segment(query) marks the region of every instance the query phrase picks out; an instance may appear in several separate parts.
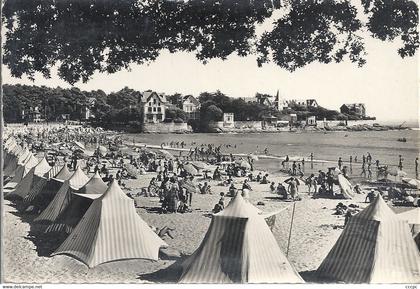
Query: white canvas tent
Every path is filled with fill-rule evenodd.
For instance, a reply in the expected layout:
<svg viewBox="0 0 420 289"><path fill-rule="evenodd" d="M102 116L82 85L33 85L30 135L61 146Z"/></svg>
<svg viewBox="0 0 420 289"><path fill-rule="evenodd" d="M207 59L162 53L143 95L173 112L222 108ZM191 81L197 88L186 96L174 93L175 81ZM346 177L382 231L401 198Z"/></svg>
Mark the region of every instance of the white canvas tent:
<svg viewBox="0 0 420 289"><path fill-rule="evenodd" d="M19 164L22 164L25 159L27 158L30 153L28 149L25 149L15 156L13 156L7 164L5 161L4 172L4 176L8 177L13 176L13 175Z"/></svg>
<svg viewBox="0 0 420 289"><path fill-rule="evenodd" d="M420 250L420 208L415 208L398 214L398 217L405 221L409 224L410 228L410 230L415 241L418 249Z"/></svg>
<svg viewBox="0 0 420 289"><path fill-rule="evenodd" d="M30 170L19 183L14 190L7 194L7 198L17 198L22 199L26 197L30 192L33 187L40 179L43 176L51 170L51 166L48 163L45 156L37 165L30 169Z"/></svg>
<svg viewBox="0 0 420 289"><path fill-rule="evenodd" d="M70 178L72 174L66 166L55 165L43 176L39 178L39 181L33 186L31 190L24 198L19 207L19 210L26 210L29 206L33 206L32 210L39 211L45 209L45 208L53 198L62 185L64 181Z"/></svg>
<svg viewBox="0 0 420 289"><path fill-rule="evenodd" d="M101 196L107 189L107 184L103 181L98 172L97 171L88 182L81 188L77 191L71 195L71 199L65 210L63 210L57 218L56 221L49 225L45 231L46 233L57 232L65 232L69 234L78 223L90 206L92 204L93 200Z"/></svg>
<svg viewBox="0 0 420 289"><path fill-rule="evenodd" d="M30 170L32 168L38 164L39 160L31 153L30 153L27 158L23 161L23 163L18 165L14 173L14 175L10 182L9 182L5 185L5 189L13 189L17 186Z"/></svg>
<svg viewBox="0 0 420 289"><path fill-rule="evenodd" d="M213 216L210 226L200 246L183 264L183 272L179 282L184 283L305 283L299 275L289 262L279 247L272 233L263 216L259 214L259 210L241 196L237 194L223 211Z"/></svg>
<svg viewBox="0 0 420 289"><path fill-rule="evenodd" d="M114 180L103 195L96 199L94 201L76 227L63 243L56 251L53 255L62 254L70 255L86 264L91 268L103 263L118 260L139 258L144 259L157 260L160 247L167 246L165 242L158 237L136 212L134 205L134 201L125 194Z"/></svg>
<svg viewBox="0 0 420 289"><path fill-rule="evenodd" d="M79 167L78 167L71 177L65 181L58 191L53 199L37 218L34 219L34 221L49 222L54 222L61 212L65 210L70 201L72 191L76 191L86 184L89 179Z"/></svg>
<svg viewBox="0 0 420 289"><path fill-rule="evenodd" d="M337 176L340 189L341 192L345 199L351 199L354 197L354 193L353 188L350 182L347 178L345 178L343 174L340 174Z"/></svg>
<svg viewBox="0 0 420 289"><path fill-rule="evenodd" d="M420 279L420 258L418 250L410 232L407 222L402 220L393 212L379 195L375 201L362 211L351 218L336 243L317 270L319 277L334 281L341 281L349 283L417 283Z"/></svg>

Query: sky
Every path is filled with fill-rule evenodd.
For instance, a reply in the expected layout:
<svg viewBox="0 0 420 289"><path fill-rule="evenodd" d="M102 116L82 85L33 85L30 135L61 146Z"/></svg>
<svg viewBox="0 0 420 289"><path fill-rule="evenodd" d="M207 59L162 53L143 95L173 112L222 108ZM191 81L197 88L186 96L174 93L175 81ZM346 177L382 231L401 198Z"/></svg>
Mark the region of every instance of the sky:
<svg viewBox="0 0 420 289"><path fill-rule="evenodd" d="M225 62L219 59L211 60L205 65L196 59L193 53L171 53L163 51L157 60L148 65L132 65L130 71L125 70L112 74L94 74L91 80L86 83L79 82L73 85L83 90L92 90L101 89L107 93L119 90L126 86L139 91L150 89L168 94L179 93L197 95L205 91L211 92L219 90L231 97L252 97L257 92L275 95L277 90L284 99L299 99L314 98L323 107L338 110L343 103L365 103L368 115L376 117L381 121L419 120L420 108L418 89L418 66L417 55L403 59L396 53L402 43L394 42L384 42L365 36L365 46L367 53L367 63L361 68L349 61L327 64L313 63L293 72L289 72L272 63L258 67L255 56L240 57L232 54ZM50 79L45 79L40 75L36 75L34 83L24 76L20 79L11 77L9 69L4 66L3 73L4 83L11 84L45 85L51 87L72 87L59 79L55 68Z"/></svg>

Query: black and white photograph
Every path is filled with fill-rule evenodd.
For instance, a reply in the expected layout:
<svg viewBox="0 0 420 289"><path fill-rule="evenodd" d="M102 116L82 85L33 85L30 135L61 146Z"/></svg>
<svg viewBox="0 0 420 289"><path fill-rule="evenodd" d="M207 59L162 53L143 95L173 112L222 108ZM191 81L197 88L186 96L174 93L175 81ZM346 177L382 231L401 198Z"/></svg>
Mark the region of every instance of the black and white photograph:
<svg viewBox="0 0 420 289"><path fill-rule="evenodd" d="M62 283L72 288L111 284L201 285L206 284L268 284L305 286L371 284L393 284L396 288L415 289L420 281L420 188L419 165L420 150L419 45L419 0L1 0L0 151L0 288L36 289Z"/></svg>

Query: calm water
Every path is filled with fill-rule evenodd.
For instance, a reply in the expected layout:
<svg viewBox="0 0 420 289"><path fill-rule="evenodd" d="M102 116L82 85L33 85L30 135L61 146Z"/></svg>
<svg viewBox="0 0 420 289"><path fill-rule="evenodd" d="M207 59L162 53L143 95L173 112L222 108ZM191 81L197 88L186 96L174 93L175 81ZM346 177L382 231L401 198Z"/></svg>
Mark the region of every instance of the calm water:
<svg viewBox="0 0 420 289"><path fill-rule="evenodd" d="M289 157L308 158L312 151L315 160L329 161L329 163L316 162L313 169L325 168L336 165L339 156L347 163L350 155L357 156L359 163L353 165L354 174L358 173L362 156L370 153L374 162L377 158L381 163L393 166L398 166L398 156L402 154L404 169L410 176L414 176L414 159L419 156L420 142L420 130L412 130L408 131L389 131L339 132L330 132L326 134L319 132L289 133L290 132L277 133L220 134L138 134L129 136L139 142L159 145L164 142L177 141L184 141L188 146L193 142L200 144L227 144L236 145L236 148L223 148L224 152L263 154L263 150L267 147L270 155L281 156L289 155ZM260 159L255 166L273 171L281 168L280 161L274 160L266 160ZM396 140L403 137L408 140L404 143ZM305 166L307 173L310 168L308 161Z"/></svg>

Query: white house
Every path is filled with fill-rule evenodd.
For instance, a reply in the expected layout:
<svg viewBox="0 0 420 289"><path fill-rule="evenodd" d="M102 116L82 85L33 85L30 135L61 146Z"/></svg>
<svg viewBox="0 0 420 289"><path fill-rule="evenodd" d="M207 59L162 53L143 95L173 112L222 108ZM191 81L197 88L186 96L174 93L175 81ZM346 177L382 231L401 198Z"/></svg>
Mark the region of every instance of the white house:
<svg viewBox="0 0 420 289"><path fill-rule="evenodd" d="M187 95L183 97L182 102L182 110L186 113L188 121L190 119L199 119L200 117L200 106L201 108L200 102L193 96L191 95Z"/></svg>
<svg viewBox="0 0 420 289"><path fill-rule="evenodd" d="M163 94L159 94L153 91L144 91L142 98L142 102L144 109L144 123L158 123L162 122L165 118L165 112L167 103L166 98Z"/></svg>

